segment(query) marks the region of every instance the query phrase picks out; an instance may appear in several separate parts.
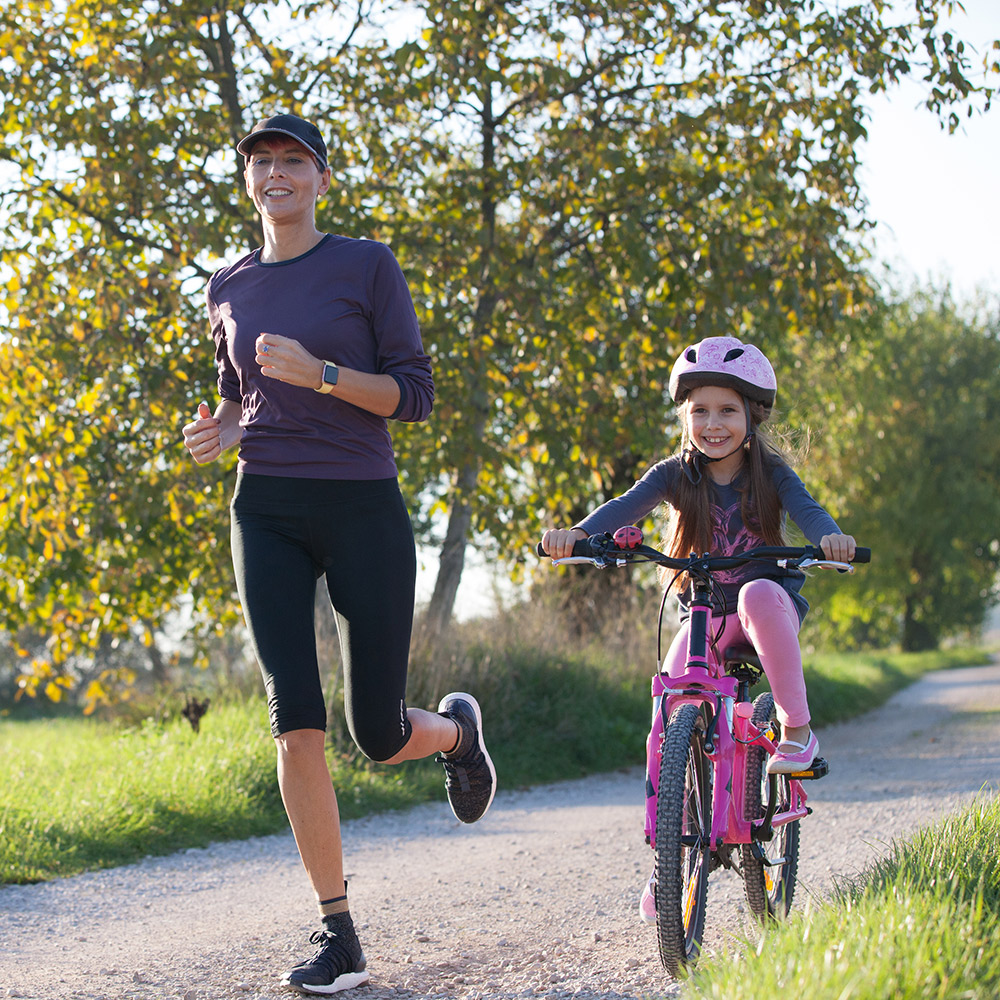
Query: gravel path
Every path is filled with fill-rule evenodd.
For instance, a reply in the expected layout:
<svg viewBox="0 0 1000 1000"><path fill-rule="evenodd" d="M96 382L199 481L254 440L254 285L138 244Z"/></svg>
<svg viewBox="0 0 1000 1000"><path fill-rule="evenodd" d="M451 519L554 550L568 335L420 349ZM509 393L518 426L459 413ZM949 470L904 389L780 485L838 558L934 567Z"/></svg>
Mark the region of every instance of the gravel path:
<svg viewBox="0 0 1000 1000"><path fill-rule="evenodd" d="M372 984L348 995L356 1000L422 999L489 1000L530 997L621 1000L679 993L659 968L653 930L639 923L634 907L652 861L642 839L642 772L631 770L528 790L500 792L483 822L462 827L441 803L344 824L352 906L372 972ZM0 996L65 1000L264 1000L291 996L277 985L280 972L309 953L306 937L314 929L313 904L290 834L217 845L54 882L0 889ZM893 840L965 803L984 786L1000 789L1000 664L931 674L864 718L821 731L822 752L831 762L831 775L810 787L815 814L803 823L798 909L827 894L834 877L856 873ZM748 930L741 885L729 872L713 874L705 947L714 952Z"/></svg>

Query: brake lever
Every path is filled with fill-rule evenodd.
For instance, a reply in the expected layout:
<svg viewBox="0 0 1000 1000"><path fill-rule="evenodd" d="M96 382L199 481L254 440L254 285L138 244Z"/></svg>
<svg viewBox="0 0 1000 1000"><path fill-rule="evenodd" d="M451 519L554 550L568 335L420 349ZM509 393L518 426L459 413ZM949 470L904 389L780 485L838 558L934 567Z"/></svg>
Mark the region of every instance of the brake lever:
<svg viewBox="0 0 1000 1000"><path fill-rule="evenodd" d="M807 558L802 561L794 564L797 568L810 568L814 567L823 568L832 568L836 569L840 572L845 572L850 574L854 574L856 570L855 566L851 563L822 559ZM787 564L790 560L780 560L777 564L783 568L787 568Z"/></svg>

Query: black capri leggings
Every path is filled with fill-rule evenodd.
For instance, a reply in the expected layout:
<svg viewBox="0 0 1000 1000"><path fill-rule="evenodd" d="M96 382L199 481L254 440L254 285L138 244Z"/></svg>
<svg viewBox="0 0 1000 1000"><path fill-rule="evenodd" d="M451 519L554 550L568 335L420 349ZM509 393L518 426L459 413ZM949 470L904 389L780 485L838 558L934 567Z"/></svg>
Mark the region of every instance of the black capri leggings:
<svg viewBox="0 0 1000 1000"><path fill-rule="evenodd" d="M416 565L415 546L409 516L396 479L364 481L301 479L240 473L231 503L232 551L238 589L251 640L264 679L273 736L299 729L326 729L326 712L317 659L314 611L317 580L324 575L337 623L343 659L346 715L352 737L365 755L380 762L391 758L406 744L411 732L404 700L413 612Z"/></svg>

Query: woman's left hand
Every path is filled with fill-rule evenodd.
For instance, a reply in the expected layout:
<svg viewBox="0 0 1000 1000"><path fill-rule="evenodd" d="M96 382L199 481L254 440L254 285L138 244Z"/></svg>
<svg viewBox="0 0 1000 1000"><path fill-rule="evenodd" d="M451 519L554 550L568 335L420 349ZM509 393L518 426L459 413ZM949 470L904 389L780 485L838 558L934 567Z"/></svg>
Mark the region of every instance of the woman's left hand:
<svg viewBox="0 0 1000 1000"><path fill-rule="evenodd" d="M287 383L312 389L318 389L322 381L324 362L310 354L299 341L282 336L264 332L257 337L255 361L260 365L262 374Z"/></svg>
<svg viewBox="0 0 1000 1000"><path fill-rule="evenodd" d="M830 534L823 537L820 542L820 546L828 559L840 562L850 562L855 555L856 543L852 536L844 534Z"/></svg>

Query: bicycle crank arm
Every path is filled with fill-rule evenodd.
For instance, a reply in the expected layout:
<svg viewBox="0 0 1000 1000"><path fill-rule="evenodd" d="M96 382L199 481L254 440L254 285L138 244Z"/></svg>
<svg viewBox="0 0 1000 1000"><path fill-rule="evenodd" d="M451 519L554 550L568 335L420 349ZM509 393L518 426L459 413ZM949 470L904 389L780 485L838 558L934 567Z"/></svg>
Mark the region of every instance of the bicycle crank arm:
<svg viewBox="0 0 1000 1000"><path fill-rule="evenodd" d="M689 834L680 836L681 845L687 848L695 848L702 849L706 846L705 842L700 836L691 834Z"/></svg>
<svg viewBox="0 0 1000 1000"><path fill-rule="evenodd" d="M759 843L755 842L751 844L751 850L755 859L768 867L775 867L782 866L788 863L789 858L785 857L772 860L768 858L764 850Z"/></svg>

